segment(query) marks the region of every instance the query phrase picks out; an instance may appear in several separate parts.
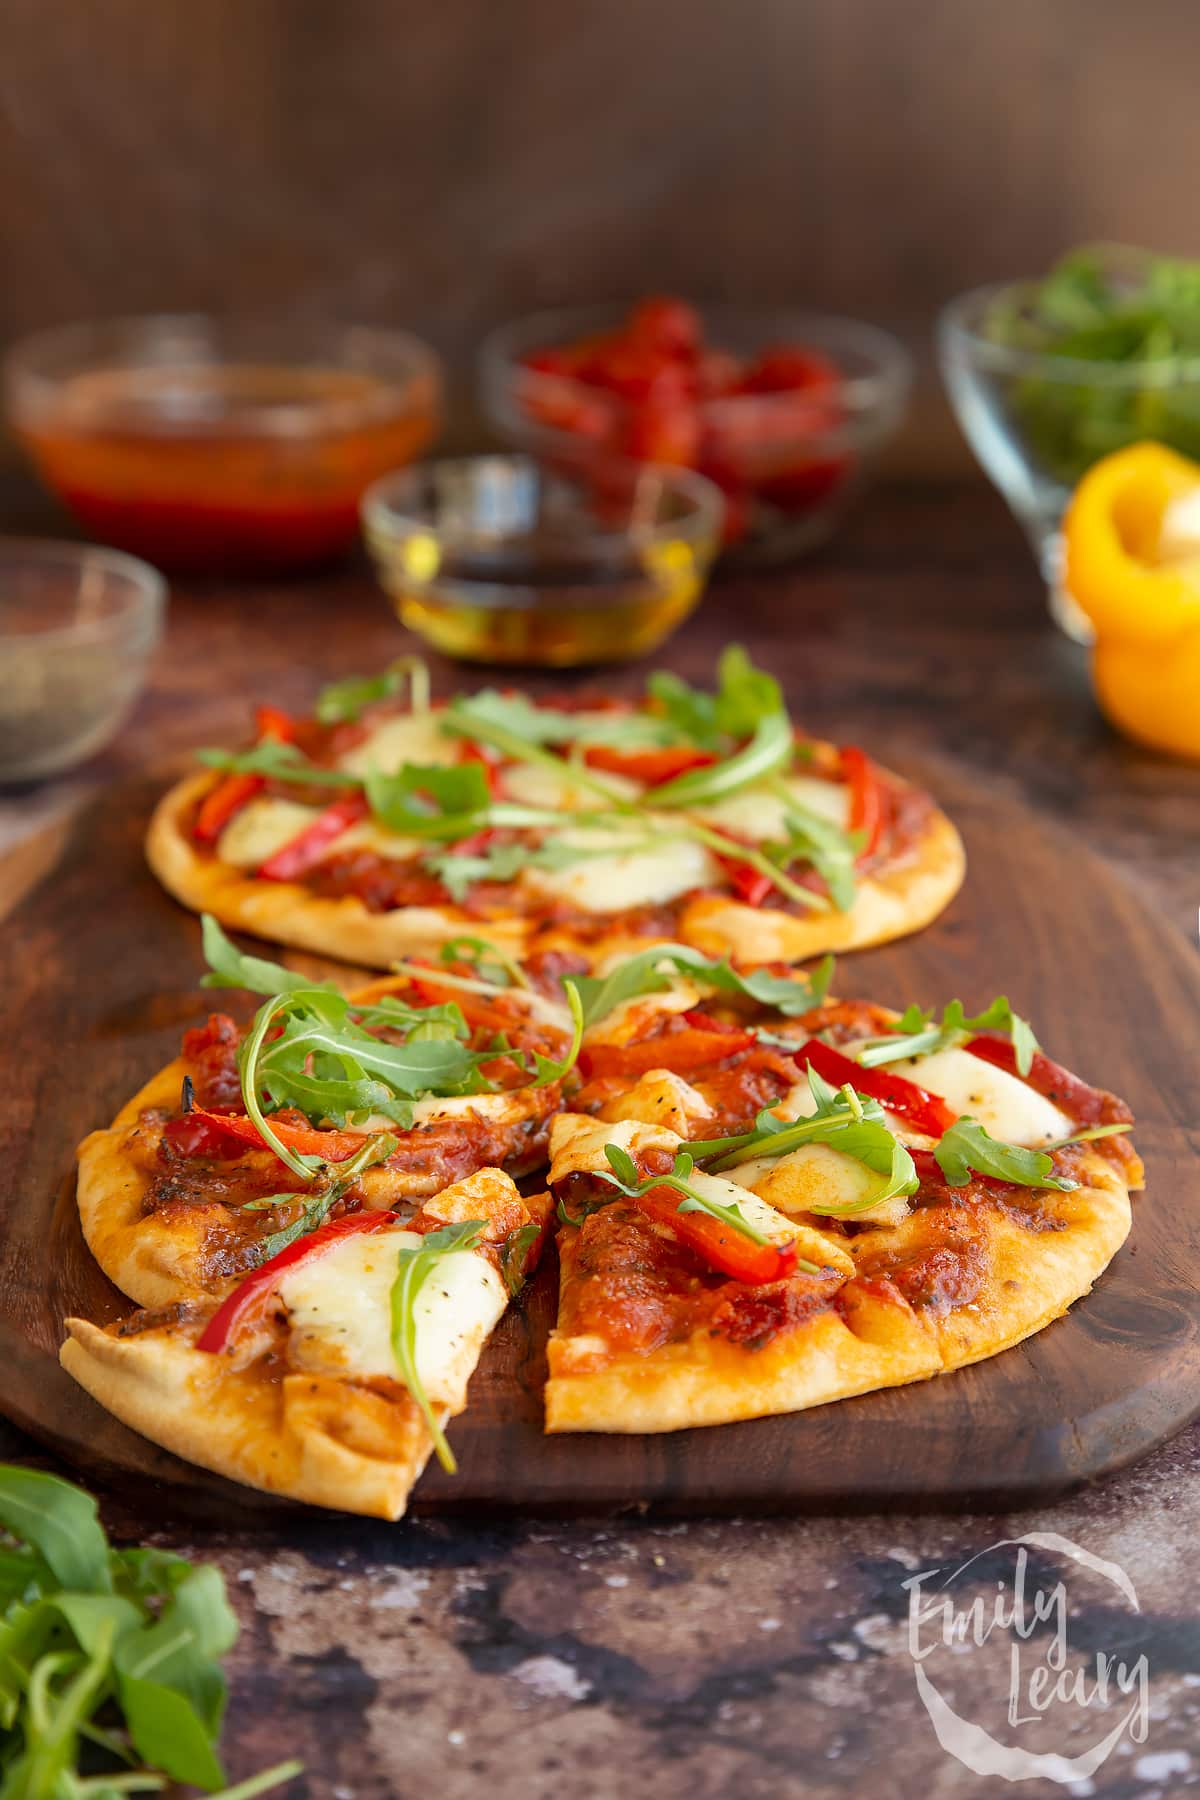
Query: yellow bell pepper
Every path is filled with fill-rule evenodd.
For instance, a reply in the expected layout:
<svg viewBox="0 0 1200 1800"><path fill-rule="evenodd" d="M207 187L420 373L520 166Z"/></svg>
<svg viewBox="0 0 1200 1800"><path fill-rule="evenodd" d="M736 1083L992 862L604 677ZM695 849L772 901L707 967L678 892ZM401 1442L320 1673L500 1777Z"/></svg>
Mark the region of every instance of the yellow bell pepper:
<svg viewBox="0 0 1200 1800"><path fill-rule="evenodd" d="M1160 445L1146 441L1097 462L1080 482L1065 517L1066 587L1096 627L1091 674L1099 705L1113 724L1131 738L1174 755L1200 760L1200 466Z"/></svg>

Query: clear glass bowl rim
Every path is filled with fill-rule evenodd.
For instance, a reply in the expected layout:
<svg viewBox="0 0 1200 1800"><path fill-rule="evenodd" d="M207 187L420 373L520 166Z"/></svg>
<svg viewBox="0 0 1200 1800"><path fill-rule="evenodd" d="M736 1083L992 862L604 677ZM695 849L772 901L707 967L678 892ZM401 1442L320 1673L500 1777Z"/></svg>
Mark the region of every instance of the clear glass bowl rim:
<svg viewBox="0 0 1200 1800"><path fill-rule="evenodd" d="M502 451L424 461L386 474L370 485L360 501L360 514L366 533L401 541L419 532L433 535L441 544L450 545L463 541L457 533L447 532L416 504L415 491L407 506L402 502L405 489L412 490L432 468L473 469L485 464L501 464L533 472L542 480L557 480L566 485L582 485L543 467L533 456ZM593 547L598 551L628 538L642 544L683 539L695 545L710 539L715 549L724 507L722 492L713 482L691 470L663 465L636 465L682 495L691 508L688 515L638 527L636 533L625 527L581 533L576 541L582 553Z"/></svg>
<svg viewBox="0 0 1200 1800"><path fill-rule="evenodd" d="M1015 296L1035 291L1042 283L1036 278L1026 278L982 285L958 295L943 307L937 322L937 336L943 359L964 354L974 365L996 374L1037 376L1074 385L1115 388L1171 387L1200 379L1200 355L1187 358L1104 362L996 343L969 322L1002 296Z"/></svg>
<svg viewBox="0 0 1200 1800"><path fill-rule="evenodd" d="M756 328L767 341L791 341L834 349L837 339L875 365L871 372L847 378L840 391L846 414L837 425L803 436L814 445L861 449L891 430L901 414L913 381L913 360L905 346L891 333L866 321L779 306L700 301L695 308L718 339L723 329ZM557 344L610 327L626 315L632 302L609 302L589 306L546 309L511 320L493 329L480 344L478 366L481 387L522 428L557 440L570 439L571 434L538 423L504 406L522 352ZM794 408L797 396L785 393L714 398L703 405L718 418L735 419L744 411L758 416L773 405ZM561 389L572 378L523 369L523 378L531 382L542 379ZM595 394L595 387L578 382L581 394Z"/></svg>
<svg viewBox="0 0 1200 1800"><path fill-rule="evenodd" d="M123 600L103 617L34 631L9 631L4 624L3 596L0 592L0 649L25 646L54 647L121 637L130 627L146 629L156 634L164 614L168 590L166 580L152 565L124 552L105 547L54 539L0 537L0 584L7 567L18 564L30 567L56 565L80 575L89 567L99 567L106 576L120 581Z"/></svg>
<svg viewBox="0 0 1200 1800"><path fill-rule="evenodd" d="M204 359L154 357L153 345L189 337L210 340L215 352L208 361L218 366L254 358L299 369L322 362L342 367L347 348L356 343L367 355L362 363L344 364L390 377L375 396L344 400L300 400L282 407L240 410L238 432L269 437L348 428L378 418L393 418L418 404L415 393L398 405L396 382L403 381L407 388L427 387L431 405L440 403L443 364L433 349L416 335L402 329L328 321L304 321L198 312L123 315L55 326L22 337L5 353L2 366L8 416L17 429L53 413L62 384L80 372L110 366L156 368L204 366ZM195 419L139 419L139 429L152 436L202 436L205 426ZM247 345L243 353L231 348L240 341Z"/></svg>

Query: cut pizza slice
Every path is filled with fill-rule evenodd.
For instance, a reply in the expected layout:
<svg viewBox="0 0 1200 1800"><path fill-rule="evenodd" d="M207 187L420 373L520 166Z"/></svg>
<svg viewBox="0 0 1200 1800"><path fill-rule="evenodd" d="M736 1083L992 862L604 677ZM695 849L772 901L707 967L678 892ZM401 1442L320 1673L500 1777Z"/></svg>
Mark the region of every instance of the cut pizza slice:
<svg viewBox="0 0 1200 1800"><path fill-rule="evenodd" d="M351 995L236 950L211 919L205 922L211 985L248 988L265 997L253 1021L241 1026L223 1012L184 1034L182 1053L126 1104L110 1127L92 1133L79 1148L78 1204L85 1240L103 1270L135 1303L156 1307L224 1291L236 1279L326 1221L354 1212L407 1212L457 1179L493 1165L519 1177L544 1166L550 1119L562 1103L562 1080L573 1064L577 1036L569 1008L522 985L466 940L435 965L377 981Z"/></svg>
<svg viewBox="0 0 1200 1800"><path fill-rule="evenodd" d="M561 1287L558 1326L549 1346L548 1430L663 1431L788 1411L953 1369L996 1353L1049 1324L1090 1288L1130 1230L1129 1190L1142 1185L1142 1166L1125 1138L1133 1116L1116 1097L1089 1086L1039 1052L1028 1027L1001 999L972 1019L954 1002L939 1020L914 1010L902 1016L870 1003L819 999L811 982L737 974L682 947L647 954L581 985L590 1017L580 1064L588 1078L552 1126L550 1186L558 1204Z"/></svg>
<svg viewBox="0 0 1200 1800"><path fill-rule="evenodd" d="M205 768L164 795L151 823L146 851L158 879L185 904L266 938L380 968L472 931L529 965L586 967L654 940L678 940L745 965L800 961L828 950L881 942L921 928L940 913L962 883L965 857L956 830L926 792L884 769L858 748L816 740L794 726L777 683L733 647L722 656L716 692L694 689L666 671L652 675L640 700L536 701L496 690L434 703L425 672L410 661L374 677L325 690L308 720L260 708L257 741L246 749L202 751Z"/></svg>
<svg viewBox="0 0 1200 1800"><path fill-rule="evenodd" d="M122 1422L185 1459L251 1487L312 1504L393 1519L403 1514L412 1488L433 1451L454 1468L442 1427L466 1406L468 1384L484 1345L539 1253L551 1206L546 1194L524 1199L502 1170L482 1169L428 1200L406 1224L385 1213L351 1212L302 1237L232 1289L223 1302L202 1298L134 1316L104 1330L82 1319L69 1319L60 1361L81 1385Z"/></svg>

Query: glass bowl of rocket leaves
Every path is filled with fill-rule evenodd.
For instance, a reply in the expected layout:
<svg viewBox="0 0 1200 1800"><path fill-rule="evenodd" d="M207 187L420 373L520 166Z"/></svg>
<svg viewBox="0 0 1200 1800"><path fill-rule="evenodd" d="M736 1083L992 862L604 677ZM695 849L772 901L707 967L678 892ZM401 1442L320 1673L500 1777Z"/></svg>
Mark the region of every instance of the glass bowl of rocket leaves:
<svg viewBox="0 0 1200 1800"><path fill-rule="evenodd" d="M1024 528L1047 579L1052 614L1070 635L1087 642L1091 628L1061 584L1060 521L1071 492L1088 468L1101 458L1136 441L1152 439L1200 459L1200 263L1117 245L1095 245L1071 251L1043 278L977 289L951 302L938 323L942 374L962 429L976 456Z"/></svg>

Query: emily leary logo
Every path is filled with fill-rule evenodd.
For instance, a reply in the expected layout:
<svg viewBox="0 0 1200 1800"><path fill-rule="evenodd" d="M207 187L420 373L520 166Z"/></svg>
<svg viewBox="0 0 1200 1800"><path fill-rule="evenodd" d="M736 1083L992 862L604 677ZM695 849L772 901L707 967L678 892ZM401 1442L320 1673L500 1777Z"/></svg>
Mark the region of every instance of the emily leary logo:
<svg viewBox="0 0 1200 1800"><path fill-rule="evenodd" d="M975 1773L1011 1781L1041 1778L1064 1784L1085 1781L1099 1769L1126 1735L1135 1744L1145 1743L1149 1721L1149 1670L1146 1655L1095 1647L1095 1628L1071 1638L1071 1595L1077 1593L1122 1638L1121 1614L1140 1612L1134 1586L1123 1569L1054 1533L1033 1532L991 1545L952 1570L937 1568L914 1575L902 1584L909 1596L908 1641L920 1697L942 1748ZM1055 1579L1045 1574L1049 1558L1060 1572Z"/></svg>

